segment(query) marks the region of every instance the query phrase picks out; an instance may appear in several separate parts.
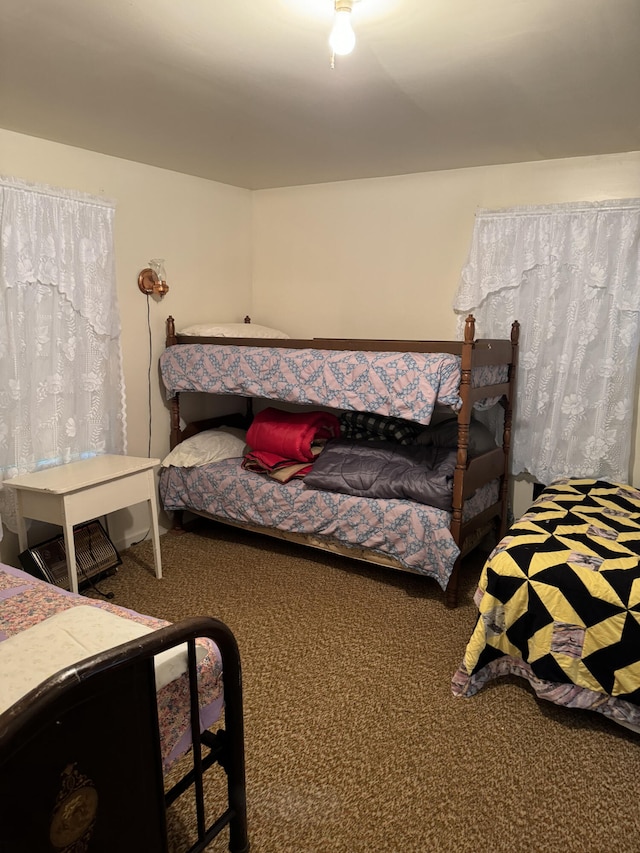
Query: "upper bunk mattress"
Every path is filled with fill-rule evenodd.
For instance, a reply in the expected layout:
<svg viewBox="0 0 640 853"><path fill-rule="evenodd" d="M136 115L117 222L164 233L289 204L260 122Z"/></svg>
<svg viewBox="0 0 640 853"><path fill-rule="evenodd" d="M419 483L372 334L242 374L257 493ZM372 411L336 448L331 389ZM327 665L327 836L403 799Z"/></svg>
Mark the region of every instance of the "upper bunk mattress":
<svg viewBox="0 0 640 853"><path fill-rule="evenodd" d="M460 358L454 355L412 352L378 352L341 350L291 349L284 347L258 347L230 345L182 344L166 348L160 358L161 375L169 397L184 391L256 397L308 405L321 405L343 410L366 411L429 424L435 402L459 410L461 403L458 390L460 379ZM474 375L474 385L491 384Z"/></svg>

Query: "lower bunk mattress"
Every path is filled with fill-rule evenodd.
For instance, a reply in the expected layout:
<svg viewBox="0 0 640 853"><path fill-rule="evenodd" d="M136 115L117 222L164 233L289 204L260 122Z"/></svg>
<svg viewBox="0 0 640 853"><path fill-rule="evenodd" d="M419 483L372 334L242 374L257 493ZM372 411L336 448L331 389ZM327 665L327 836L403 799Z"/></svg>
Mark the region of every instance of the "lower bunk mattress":
<svg viewBox="0 0 640 853"><path fill-rule="evenodd" d="M0 685L0 709L4 710L33 687L66 666L90 656L102 645L103 649L127 641L141 628L155 630L171 623L123 607L85 597L37 579L18 569L0 563L0 670L3 676ZM186 671L186 653L179 650L156 663L156 682L161 751L164 770L168 769L191 745L188 677ZM222 664L219 650L212 641L203 638L196 640L201 730L209 728L220 718L223 708ZM42 655L42 648L51 648L52 654Z"/></svg>
<svg viewBox="0 0 640 853"><path fill-rule="evenodd" d="M640 724L640 492L632 486L585 479L565 479L548 486L523 517L516 521L490 556L483 570L475 599L480 614L451 687L455 696L471 697L489 681L510 674L526 678L538 696L562 706L593 710L637 731Z"/></svg>
<svg viewBox="0 0 640 853"><path fill-rule="evenodd" d="M234 458L198 467L165 467L160 472L160 496L166 511L192 510L238 524L257 525L290 533L315 535L347 545L367 549L377 554L394 558L406 569L435 579L445 590L460 550L450 532L451 513L409 500L368 498L308 488L301 479L282 484L257 473L243 469L238 458ZM481 489L464 503L463 521L471 518L498 500L498 481Z"/></svg>

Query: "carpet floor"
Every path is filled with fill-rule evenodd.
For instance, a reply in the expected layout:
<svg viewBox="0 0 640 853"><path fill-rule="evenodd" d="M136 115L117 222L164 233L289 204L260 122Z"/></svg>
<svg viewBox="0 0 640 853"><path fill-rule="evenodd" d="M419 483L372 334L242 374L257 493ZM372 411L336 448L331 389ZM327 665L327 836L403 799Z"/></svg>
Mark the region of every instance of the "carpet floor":
<svg viewBox="0 0 640 853"><path fill-rule="evenodd" d="M119 572L99 585L115 593L114 603L172 621L191 615L213 615L226 623L237 637L243 666L249 831L252 853L471 853L487 850L496 853L638 853L640 849L640 738L594 713L565 710L537 699L524 681L511 677L489 686L471 699L454 699L449 685L476 620L472 598L481 563L471 557L463 568L458 609L446 609L440 588L432 581L201 521L192 531L180 535L169 533L161 538L164 579L154 579L151 545L146 541L125 551ZM178 802L169 812L172 853L184 851L193 816ZM224 789L221 772L206 790L212 802ZM226 832L208 847L210 851L226 851Z"/></svg>

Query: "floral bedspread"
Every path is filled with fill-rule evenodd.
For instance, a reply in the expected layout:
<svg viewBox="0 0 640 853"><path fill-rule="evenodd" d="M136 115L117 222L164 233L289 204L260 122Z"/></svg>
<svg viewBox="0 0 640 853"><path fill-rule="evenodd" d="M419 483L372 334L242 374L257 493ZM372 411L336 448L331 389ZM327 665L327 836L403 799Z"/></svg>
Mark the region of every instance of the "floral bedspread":
<svg viewBox="0 0 640 853"><path fill-rule="evenodd" d="M404 566L434 579L445 589L459 551L449 531L451 513L408 500L367 498L308 488L301 479L282 484L255 472L243 470L237 457L205 466L189 468L167 467L160 471L160 494L165 510L195 509L226 520L275 528L285 532L321 535L347 545L365 548L394 557ZM494 482L465 502L464 519L471 517L497 499L497 486Z"/></svg>
<svg viewBox="0 0 640 853"><path fill-rule="evenodd" d="M81 605L94 606L155 629L171 624L119 606L85 597L37 579L20 570L0 564L0 641L31 627L62 610ZM161 749L165 770L189 748L191 740L190 732L188 679L186 674L158 690L158 703ZM204 638L195 641L208 647L208 652L198 666L201 702L200 711L202 729L212 726L221 715L223 703L222 669L219 651L213 642Z"/></svg>
<svg viewBox="0 0 640 853"><path fill-rule="evenodd" d="M429 424L435 402L458 409L461 403L458 393L460 377L460 358L451 354L406 353L326 350L186 344L168 347L160 357L161 373L169 398L178 392L189 391L257 397L303 404L328 406L335 409L372 412Z"/></svg>
<svg viewBox="0 0 640 853"><path fill-rule="evenodd" d="M453 693L458 696L472 696L489 681L506 673L526 677L539 696L560 705L591 709L630 726L640 726L640 492L631 486L586 479L565 479L548 486L524 516L515 523L490 556L484 568L476 595L479 617L462 662L452 680Z"/></svg>

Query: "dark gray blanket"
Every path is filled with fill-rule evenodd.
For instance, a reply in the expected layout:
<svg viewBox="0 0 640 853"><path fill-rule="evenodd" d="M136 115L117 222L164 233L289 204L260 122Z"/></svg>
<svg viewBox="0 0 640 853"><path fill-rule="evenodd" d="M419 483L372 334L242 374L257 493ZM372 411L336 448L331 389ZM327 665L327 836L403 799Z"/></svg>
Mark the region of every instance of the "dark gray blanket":
<svg viewBox="0 0 640 853"><path fill-rule="evenodd" d="M336 439L328 442L303 480L307 487L371 498L408 499L449 511L451 507L453 474L456 462L456 451L449 448L415 445L397 445L384 441L365 441Z"/></svg>

